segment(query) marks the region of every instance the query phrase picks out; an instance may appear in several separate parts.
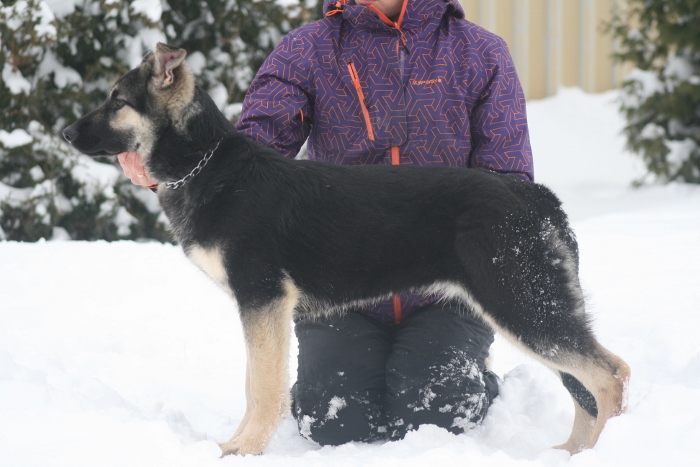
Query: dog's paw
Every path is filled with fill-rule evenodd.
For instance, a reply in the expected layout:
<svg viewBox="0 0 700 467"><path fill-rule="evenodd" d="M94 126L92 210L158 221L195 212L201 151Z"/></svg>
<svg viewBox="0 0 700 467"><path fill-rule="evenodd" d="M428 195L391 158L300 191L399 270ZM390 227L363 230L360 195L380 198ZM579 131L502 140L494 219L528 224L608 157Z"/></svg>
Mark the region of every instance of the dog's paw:
<svg viewBox="0 0 700 467"><path fill-rule="evenodd" d="M570 440L566 442L566 443L554 446L553 445L553 449L556 449L568 451L572 455L577 454L587 448L584 444L573 442Z"/></svg>
<svg viewBox="0 0 700 467"><path fill-rule="evenodd" d="M228 441L223 443L220 443L219 446L222 452L221 457L222 458L229 455L237 455L241 456L250 455L256 455L261 454L264 448L264 442L248 439L242 434L238 436L235 436Z"/></svg>

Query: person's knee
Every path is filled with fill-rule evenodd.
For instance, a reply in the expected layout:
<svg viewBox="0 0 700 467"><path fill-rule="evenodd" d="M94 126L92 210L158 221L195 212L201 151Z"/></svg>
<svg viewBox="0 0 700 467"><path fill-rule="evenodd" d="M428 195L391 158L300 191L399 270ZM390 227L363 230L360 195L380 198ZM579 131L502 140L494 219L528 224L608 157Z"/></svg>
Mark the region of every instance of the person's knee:
<svg viewBox="0 0 700 467"><path fill-rule="evenodd" d="M321 445L338 445L353 441L370 441L383 438L386 430L382 401L384 396L386 356L390 346L387 332L362 315L351 313L345 316L297 322L296 329L299 345L299 362L297 374L297 381L292 390L292 410L302 436Z"/></svg>
<svg viewBox="0 0 700 467"><path fill-rule="evenodd" d="M478 365L474 360L453 358L444 364L438 364L414 371L401 364L388 368L387 374L386 413L390 439L402 439L407 432L426 424L431 424L444 428L453 433L461 433L482 421L493 399L497 394L497 385L495 391L490 381L486 381L491 375L480 370Z"/></svg>
<svg viewBox="0 0 700 467"><path fill-rule="evenodd" d="M385 405L390 437L395 440L403 437L406 432L425 424L433 424L459 434L483 419L491 402L498 392L496 376L486 370L484 362L493 339L493 332L482 323L470 315L461 313L458 309L447 304L443 307L439 306L429 307L407 318L397 333L392 351L387 361Z"/></svg>
<svg viewBox="0 0 700 467"><path fill-rule="evenodd" d="M425 388L418 396L418 401L413 397L398 397L391 408L387 407L388 429L388 438L394 440L403 439L408 431L417 430L420 426L431 424L445 429L455 434L459 434L482 422L492 401L485 390L453 395L447 395L439 388Z"/></svg>
<svg viewBox="0 0 700 467"><path fill-rule="evenodd" d="M297 383L293 386L292 395L293 402L292 407L293 415L297 421L300 434L305 438L320 445L339 445L355 441L366 442L384 439L386 435L386 423L381 403L382 395L369 393L339 396L337 391L331 391Z"/></svg>

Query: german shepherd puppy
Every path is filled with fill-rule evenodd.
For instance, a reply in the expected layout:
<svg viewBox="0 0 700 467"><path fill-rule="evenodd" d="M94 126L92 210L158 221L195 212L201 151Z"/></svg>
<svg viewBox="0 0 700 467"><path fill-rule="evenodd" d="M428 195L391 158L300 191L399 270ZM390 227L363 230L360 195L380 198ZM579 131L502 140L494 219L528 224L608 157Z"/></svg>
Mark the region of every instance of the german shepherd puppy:
<svg viewBox="0 0 700 467"><path fill-rule="evenodd" d="M79 151L95 157L130 151L140 153L151 176L160 182L157 197L185 254L238 303L247 352L246 412L234 436L220 446L224 454L261 454L288 407L288 359L290 326L294 316L338 313L410 290L460 301L520 349L554 370L572 395L576 409L573 430L567 442L559 446L573 453L594 446L609 418L624 412L630 369L624 361L598 343L591 330L578 275L578 247L558 198L544 186L482 170L399 166L339 166L317 162L289 160L235 131L205 92L198 88L185 60L186 51L159 43L137 68L125 74L113 86L105 103L64 130L64 136Z"/></svg>

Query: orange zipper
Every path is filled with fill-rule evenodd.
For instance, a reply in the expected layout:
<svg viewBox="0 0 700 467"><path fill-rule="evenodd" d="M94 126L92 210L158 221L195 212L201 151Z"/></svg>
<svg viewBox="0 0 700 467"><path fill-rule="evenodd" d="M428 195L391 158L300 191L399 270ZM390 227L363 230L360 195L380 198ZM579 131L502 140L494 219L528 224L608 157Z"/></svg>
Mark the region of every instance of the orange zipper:
<svg viewBox="0 0 700 467"><path fill-rule="evenodd" d="M391 164L394 165L399 165L400 163L400 159L399 146L392 146L391 149Z"/></svg>
<svg viewBox="0 0 700 467"><path fill-rule="evenodd" d="M402 312L401 299L400 295L396 294L393 298L393 304L394 312L395 324L399 324L401 322L402 318Z"/></svg>
<svg viewBox="0 0 700 467"><path fill-rule="evenodd" d="M404 0L400 14L397 21L395 22L390 19L375 6L373 5L368 5L368 8L375 12L384 23L388 26L393 28L397 30L399 34L399 40L403 47L407 55L410 55L410 51L406 38L402 29L401 28L402 21L405 13L408 1ZM397 55L399 45L397 43Z"/></svg>
<svg viewBox="0 0 700 467"><path fill-rule="evenodd" d="M368 8L375 12L379 17L386 25L394 27L398 29L400 28L403 18L405 14L408 1L404 0L399 16L396 22L394 22L388 18L385 14L374 5L368 5Z"/></svg>
<svg viewBox="0 0 700 467"><path fill-rule="evenodd" d="M356 90L359 99L367 130L369 140L374 141L374 134L371 123L369 112L365 102L365 98L356 68L352 62L348 62L347 64L351 79Z"/></svg>
<svg viewBox="0 0 700 467"><path fill-rule="evenodd" d="M395 323L398 324L402 321L402 308L400 295L396 294L393 298L393 307ZM391 165L395 166L400 164L400 157L399 146L391 146Z"/></svg>

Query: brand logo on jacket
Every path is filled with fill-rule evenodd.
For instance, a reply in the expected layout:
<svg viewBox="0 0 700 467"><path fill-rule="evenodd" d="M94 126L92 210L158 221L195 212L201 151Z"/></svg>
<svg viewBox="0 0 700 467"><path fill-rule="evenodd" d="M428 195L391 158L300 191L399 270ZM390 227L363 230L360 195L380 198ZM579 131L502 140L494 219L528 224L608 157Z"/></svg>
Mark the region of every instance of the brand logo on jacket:
<svg viewBox="0 0 700 467"><path fill-rule="evenodd" d="M437 83L442 83L444 78L440 77L436 79L422 80L411 79L410 82L412 85L416 85L429 87Z"/></svg>

